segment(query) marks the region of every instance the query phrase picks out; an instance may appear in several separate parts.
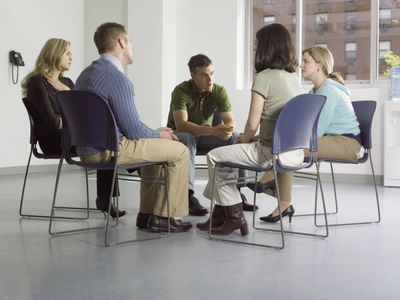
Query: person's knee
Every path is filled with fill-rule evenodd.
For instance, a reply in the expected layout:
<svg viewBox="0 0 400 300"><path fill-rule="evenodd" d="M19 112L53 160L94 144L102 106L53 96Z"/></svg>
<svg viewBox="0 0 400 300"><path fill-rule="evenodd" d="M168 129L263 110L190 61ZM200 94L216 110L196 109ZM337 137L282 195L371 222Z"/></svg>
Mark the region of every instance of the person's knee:
<svg viewBox="0 0 400 300"><path fill-rule="evenodd" d="M187 146L191 145L196 143L196 136L191 133L187 132L182 132L180 131L175 133L179 139L180 143L181 142Z"/></svg>

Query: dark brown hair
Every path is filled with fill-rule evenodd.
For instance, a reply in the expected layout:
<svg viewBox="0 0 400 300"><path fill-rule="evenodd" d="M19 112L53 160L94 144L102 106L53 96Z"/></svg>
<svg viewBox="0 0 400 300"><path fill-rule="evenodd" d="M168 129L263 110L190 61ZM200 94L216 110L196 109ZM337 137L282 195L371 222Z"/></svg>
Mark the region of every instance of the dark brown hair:
<svg viewBox="0 0 400 300"><path fill-rule="evenodd" d="M190 73L194 73L196 67L207 67L212 64L212 62L210 58L203 54L198 54L196 55L191 57L188 63L188 68L189 66Z"/></svg>
<svg viewBox="0 0 400 300"><path fill-rule="evenodd" d="M284 26L278 23L272 23L274 24L267 25L262 28L256 33L257 43L255 58L255 71L258 73L266 69L274 69L285 70L291 73L295 72L298 64L295 47L289 32Z"/></svg>
<svg viewBox="0 0 400 300"><path fill-rule="evenodd" d="M94 37L94 41L100 55L101 54L114 50L117 44L118 39L123 35L126 35L127 33L125 26L117 23L112 22L108 22L100 25L96 30Z"/></svg>

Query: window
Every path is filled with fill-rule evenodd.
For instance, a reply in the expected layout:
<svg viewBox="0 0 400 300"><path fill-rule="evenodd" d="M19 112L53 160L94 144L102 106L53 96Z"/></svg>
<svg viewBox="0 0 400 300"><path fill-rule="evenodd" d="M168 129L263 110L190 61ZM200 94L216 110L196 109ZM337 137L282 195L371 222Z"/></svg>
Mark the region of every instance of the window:
<svg viewBox="0 0 400 300"><path fill-rule="evenodd" d="M349 32L353 32L357 27L357 23L356 12L354 11L348 11L346 12L345 13L345 22L346 20L345 29Z"/></svg>
<svg viewBox="0 0 400 300"><path fill-rule="evenodd" d="M380 1L379 7L379 51L378 70L379 78L388 78L383 76L384 71L388 68L385 61L385 56L390 49L395 54L400 55L400 1Z"/></svg>
<svg viewBox="0 0 400 300"><path fill-rule="evenodd" d="M357 54L357 44L354 42L347 42L345 45L345 58L348 64L354 64L355 60L356 62Z"/></svg>
<svg viewBox="0 0 400 300"><path fill-rule="evenodd" d="M296 29L296 16L297 15L293 14L291 20L292 20L291 23L291 29L292 33L295 33Z"/></svg>
<svg viewBox="0 0 400 300"><path fill-rule="evenodd" d="M326 31L328 30L328 14L326 13L316 13L315 16L315 30L318 34L322 34Z"/></svg>
<svg viewBox="0 0 400 300"><path fill-rule="evenodd" d="M355 81L357 79L355 74L346 74L344 79L348 81Z"/></svg>
<svg viewBox="0 0 400 300"><path fill-rule="evenodd" d="M400 0L364 0L360 1L350 0L332 0L328 1L316 0L287 0L273 1L273 5L264 5L271 1L253 0L253 10L252 31L253 36L265 23L264 17L274 17L274 22L280 23L288 29L294 40L296 31L300 29L302 33L302 40L295 42L300 51L317 44L324 45L331 50L335 60L334 70L340 72L346 80L369 81L374 81L387 67L383 57L390 49L396 54L400 54ZM302 15L302 21L300 24L296 9L296 3L300 4L299 11ZM379 19L379 26L371 21L371 13ZM376 65L370 64L376 60ZM377 55L381 59L375 59ZM252 41L255 41L254 35Z"/></svg>
<svg viewBox="0 0 400 300"><path fill-rule="evenodd" d="M389 41L380 41L379 44L379 58L380 60L384 60L386 55L387 55L391 48L391 42Z"/></svg>
<svg viewBox="0 0 400 300"><path fill-rule="evenodd" d="M379 25L380 29L386 29L391 27L391 21L392 23L391 16L391 10L389 9L380 9L379 16Z"/></svg>
<svg viewBox="0 0 400 300"><path fill-rule="evenodd" d="M303 4L304 26L303 49L310 47L316 44L326 44L332 53L335 60L334 71L340 72L345 79L347 74L355 75L356 79L364 81L370 80L370 72L371 66L370 62L371 48L371 35L367 33L371 32L371 4L369 0L349 2L345 0L338 0L330 1L322 7L329 23L327 30L322 33L315 31L313 25L317 14L321 14L320 8L316 6L314 0L303 0ZM347 47L353 47L353 51L347 48L349 52L345 51ZM346 46L346 43L355 43L352 45ZM363 50L356 53L356 49Z"/></svg>
<svg viewBox="0 0 400 300"><path fill-rule="evenodd" d="M295 31L291 31L292 26L293 22L292 16L296 17L295 16L296 12L296 3L292 0L284 0L274 1L274 5L265 5L264 0L253 0L252 15L252 30L253 36L252 41L255 41L255 33L265 25L265 21L270 22L272 19L264 19L267 17L273 17L273 18L273 22L277 22L280 23L286 27L292 35L293 40ZM251 49L255 49L252 46Z"/></svg>
<svg viewBox="0 0 400 300"><path fill-rule="evenodd" d="M264 25L268 25L270 24L275 23L275 16L264 16Z"/></svg>

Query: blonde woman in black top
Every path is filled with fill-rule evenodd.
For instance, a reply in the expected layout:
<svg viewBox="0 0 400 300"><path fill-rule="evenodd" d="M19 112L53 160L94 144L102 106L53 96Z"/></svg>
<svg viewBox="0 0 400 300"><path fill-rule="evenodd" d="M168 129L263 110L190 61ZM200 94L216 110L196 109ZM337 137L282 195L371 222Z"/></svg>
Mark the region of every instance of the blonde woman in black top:
<svg viewBox="0 0 400 300"><path fill-rule="evenodd" d="M70 42L62 39L55 38L51 38L44 44L36 61L35 69L24 78L21 84L23 97L27 99L28 104L37 129L39 145L44 154L51 155L61 154L61 136L62 122L58 105L56 101L56 94L58 91L71 90L75 86L72 80L63 76L64 72L69 70L72 62L72 54ZM96 205L98 209L104 212L108 210L109 197L112 179L112 170L97 170L97 194ZM111 216L116 217L118 210L112 207ZM120 217L127 213L124 211L119 211Z"/></svg>

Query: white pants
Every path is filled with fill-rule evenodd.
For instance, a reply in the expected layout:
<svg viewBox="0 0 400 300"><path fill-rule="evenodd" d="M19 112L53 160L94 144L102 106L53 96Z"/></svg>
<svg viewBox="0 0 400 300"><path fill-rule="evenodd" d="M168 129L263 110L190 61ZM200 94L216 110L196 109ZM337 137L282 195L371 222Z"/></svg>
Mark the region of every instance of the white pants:
<svg viewBox="0 0 400 300"><path fill-rule="evenodd" d="M264 146L259 142L253 143L244 143L221 147L211 150L207 155L207 162L208 166L209 180L203 194L207 198L211 200L212 184L214 177L214 173L215 163L221 161L228 161L254 167L262 167L266 168L272 165L272 156L270 147ZM231 206L242 202L241 196L236 186L238 176L236 170L232 168L218 168L216 174L216 181L214 185L214 191L213 196L216 204L223 206ZM226 180L233 182L219 186L220 183Z"/></svg>

